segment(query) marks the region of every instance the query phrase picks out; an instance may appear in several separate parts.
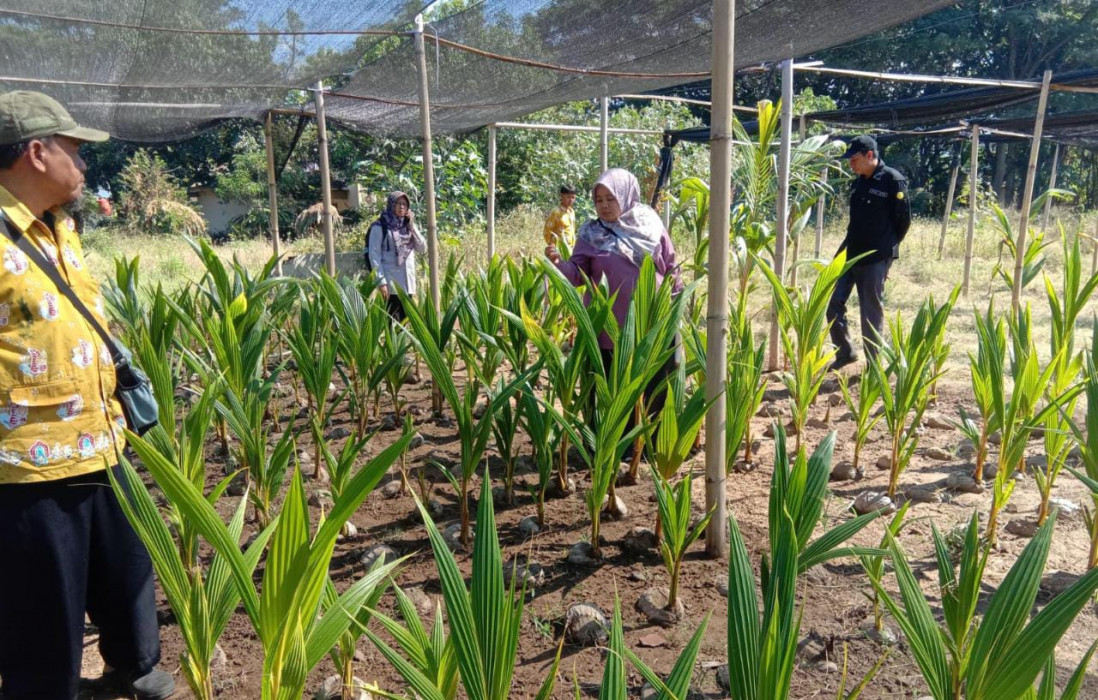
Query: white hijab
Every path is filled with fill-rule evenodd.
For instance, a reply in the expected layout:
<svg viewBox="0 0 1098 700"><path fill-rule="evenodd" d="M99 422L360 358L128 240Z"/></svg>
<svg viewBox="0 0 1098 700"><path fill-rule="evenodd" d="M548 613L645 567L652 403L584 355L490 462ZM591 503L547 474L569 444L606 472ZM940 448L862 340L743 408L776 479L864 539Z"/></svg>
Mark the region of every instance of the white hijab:
<svg viewBox="0 0 1098 700"><path fill-rule="evenodd" d="M646 256L653 256L666 230L659 216L651 207L641 203L639 183L634 175L623 169L616 168L605 171L598 179L591 195L599 185L606 187L618 203L622 211L617 222L607 222L597 219L586 222L577 236L598 250L616 253L630 261L639 268Z"/></svg>

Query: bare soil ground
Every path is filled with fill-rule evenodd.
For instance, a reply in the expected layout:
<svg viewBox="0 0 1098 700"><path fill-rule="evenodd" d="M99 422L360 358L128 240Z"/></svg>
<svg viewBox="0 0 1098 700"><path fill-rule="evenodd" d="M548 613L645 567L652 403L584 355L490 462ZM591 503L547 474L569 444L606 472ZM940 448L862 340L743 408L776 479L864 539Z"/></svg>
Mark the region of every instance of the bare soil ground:
<svg viewBox="0 0 1098 700"><path fill-rule="evenodd" d="M523 484L536 480L528 460L529 446L520 434L516 503L497 507L498 531L506 561L518 553L531 557L546 568L546 583L530 595L521 635L512 698L533 697L551 665L568 607L575 603L594 603L609 615L616 594L622 602L627 644L658 671L666 673L704 615L714 613L699 656L694 686L702 698L725 698L716 681L716 669L726 658L725 602L715 583L726 572L726 563L704 559L701 542L695 545L684 566L682 588L688 619L671 629L652 626L633 606L646 588L666 585L669 579L656 550L639 556L622 550L621 541L633 526L652 527L657 513L650 481L618 490L629 508L626 520L604 520L605 561L597 566L572 566L565 561L568 547L587 538L589 527L581 493L547 502L547 527L531 539L524 539L516 525L536 510ZM839 560L803 576L800 593L804 618L791 698L834 698L840 679L827 660L842 666L843 644L849 645L849 671L855 683L888 648L868 635L873 619L867 579L854 560ZM964 459L934 460L923 453L933 446L954 452L962 437L952 429L926 429L917 455L900 481L904 487L927 484L940 490L941 504L914 504L901 540L933 606L939 602L931 536L932 523L945 533L966 523L976 508L986 520L991 494L957 494L944 489L949 473L972 470ZM378 489L352 518L359 536L338 544L333 560L333 576L342 589L366 570L359 560L365 548L382 542L412 557L398 578L401 587L421 587L432 600L441 600L434 560L411 495L385 499ZM756 564L767 547L767 500L773 462L774 440L762 437L770 418L755 417L752 431L759 443L757 470L729 476L727 492L730 511L737 519ZM261 649L244 614L237 612L220 643L227 656L214 681L221 698L259 698L262 667ZM431 459L456 464L459 446L453 429L429 416L429 383L404 389L424 443L410 454L408 464L414 471ZM880 426L865 449L866 478L857 482L834 482L826 513L830 523L849 517L848 504L864 489L886 490L889 472L876 469L876 459L889 453L889 440ZM901 637L879 675L862 698L919 698L927 690L905 642ZM1059 519L1046 572L1082 573L1088 545L1081 512ZM570 696L574 676L585 694L596 695L605 656L601 649L565 646L556 697ZM1062 683L1098 634L1098 605L1086 606L1059 647L1057 657ZM838 432L835 462L853 457L853 422L839 420L846 407L828 408L828 394L822 395L812 417L831 420L831 428L809 428L804 442L811 451L832 428ZM356 675L392 692L405 692L402 681L376 649L362 639ZM986 569L983 606L1028 541L1005 532ZM175 674L181 699L191 697L179 670L180 634L161 595L163 667ZM952 381L940 384L936 412L953 418L961 405L972 408L966 373L953 372ZM1003 521L1033 516L1038 498L1033 478L1021 479ZM435 471L431 497L442 505L439 527L458 521L458 503L451 487ZM1053 494L1081 506L1086 492L1067 472L1059 480ZM101 673L94 628L87 629L84 675L90 681ZM863 531L857 543L874 546L881 539L886 518ZM212 441L209 447L211 483L219 477L224 459ZM337 671L327 659L310 676L310 690ZM370 449L375 454L399 434L396 429L380 431ZM117 696L90 683L82 698L106 700ZM767 398L779 406L787 404L780 384L770 383ZM1098 697L1098 675L1090 674L1081 697ZM700 478L695 484L694 503L700 513L705 498ZM330 428L351 427L348 414L337 415ZM502 474L502 462L493 454L489 461L493 476ZM631 672L632 694L639 696L643 678ZM458 553L458 564L468 573L472 554ZM225 497L218 507L227 515L238 499ZM703 470L703 455L699 453L684 468ZM574 473L582 490L587 474L576 465ZM292 395L285 398L286 414L296 409ZM1041 454L1041 441L1032 442L1029 454ZM1052 598L1043 585L1039 606ZM313 453L305 436L298 448ZM382 607L393 606L389 593ZM309 480L307 490L322 488ZM396 468L387 479L400 479ZM894 621L885 624L898 634Z"/></svg>

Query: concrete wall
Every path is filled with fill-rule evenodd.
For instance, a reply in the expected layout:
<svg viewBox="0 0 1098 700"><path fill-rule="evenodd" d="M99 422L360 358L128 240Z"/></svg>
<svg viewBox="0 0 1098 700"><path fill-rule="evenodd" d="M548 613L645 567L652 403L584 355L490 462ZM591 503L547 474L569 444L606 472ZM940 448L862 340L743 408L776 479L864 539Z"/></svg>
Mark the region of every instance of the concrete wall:
<svg viewBox="0 0 1098 700"><path fill-rule="evenodd" d="M212 189L206 188L199 188L191 191L190 195L196 202L206 222L209 233L214 234L225 233L234 219L249 212L251 208L249 204L242 202L224 202L218 198Z"/></svg>
<svg viewBox="0 0 1098 700"><path fill-rule="evenodd" d="M314 254L306 254L290 257L283 261L283 276L306 279L325 269L325 257L321 252ZM352 252L336 253L336 276L351 276L365 272L364 265L364 256L362 251Z"/></svg>

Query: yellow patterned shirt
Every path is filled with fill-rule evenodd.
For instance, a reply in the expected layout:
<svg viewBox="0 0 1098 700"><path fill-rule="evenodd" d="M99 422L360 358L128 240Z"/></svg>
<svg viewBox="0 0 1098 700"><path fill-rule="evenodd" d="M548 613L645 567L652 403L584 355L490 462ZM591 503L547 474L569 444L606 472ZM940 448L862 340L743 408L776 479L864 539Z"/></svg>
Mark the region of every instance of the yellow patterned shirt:
<svg viewBox="0 0 1098 700"><path fill-rule="evenodd" d="M116 378L110 355L100 336L40 269L4 233L0 233L0 438L0 483L21 483L57 480L100 470L117 463L116 450L123 447L124 414L113 396ZM53 231L4 188L0 187L0 208L14 226L49 259L103 326L107 326L100 292L85 263L82 248L70 218L61 211L54 211L55 225Z"/></svg>
<svg viewBox="0 0 1098 700"><path fill-rule="evenodd" d="M544 238L547 245L559 245L562 241L570 251L575 246L576 230L574 208L565 208L558 205L548 216L544 225Z"/></svg>

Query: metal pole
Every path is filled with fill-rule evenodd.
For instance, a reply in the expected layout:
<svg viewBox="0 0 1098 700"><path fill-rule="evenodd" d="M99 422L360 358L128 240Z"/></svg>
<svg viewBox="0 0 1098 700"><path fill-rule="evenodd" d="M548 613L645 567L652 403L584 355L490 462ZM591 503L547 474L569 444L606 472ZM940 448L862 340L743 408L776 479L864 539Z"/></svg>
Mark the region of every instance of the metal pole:
<svg viewBox="0 0 1098 700"><path fill-rule="evenodd" d="M322 195L322 224L326 266L329 276L335 276L335 251L333 231L330 170L324 101L322 81L317 81L314 87L315 93L315 106L318 136L318 146Z"/></svg>
<svg viewBox="0 0 1098 700"><path fill-rule="evenodd" d="M706 532L706 554L718 558L726 556L728 533L725 458L726 403L723 396L726 380L728 316L729 236L731 194L732 105L735 7L735 0L714 0L712 32L712 100L710 145L711 203L709 211L710 243L708 253L708 280L706 360L707 371L705 395L711 406L707 412L705 429L706 507L713 514Z"/></svg>
<svg viewBox="0 0 1098 700"><path fill-rule="evenodd" d="M608 146L609 142L608 135L609 118L608 103L608 97L604 96L600 98L600 160L601 172L605 172L609 167L609 161Z"/></svg>
<svg viewBox="0 0 1098 700"><path fill-rule="evenodd" d="M778 166L778 192L776 206L777 227L775 245L774 272L779 280L785 281L785 260L786 246L789 233L789 176L792 126L793 62L791 58L782 63L782 95L780 124L781 138ZM768 366L771 371L778 369L780 358L779 322L776 305L771 305L771 320L768 347Z"/></svg>
<svg viewBox="0 0 1098 700"><path fill-rule="evenodd" d="M824 225L826 202L826 194L820 194L816 207L816 224L815 239L814 258L819 259L821 254ZM821 180L826 180L827 176L827 167L825 166L821 171Z"/></svg>
<svg viewBox="0 0 1098 700"><path fill-rule="evenodd" d="M942 221L939 245L938 248L938 259L942 259L948 227L948 223L951 215L956 185L960 167L959 157L958 162L954 164L951 173L945 206L945 210Z"/></svg>
<svg viewBox="0 0 1098 700"><path fill-rule="evenodd" d="M276 271L278 275L282 276L282 266L278 211L278 199L272 127L272 115L268 111L264 125L265 141L267 161L267 176L270 214L269 221L273 255L276 259Z"/></svg>
<svg viewBox="0 0 1098 700"><path fill-rule="evenodd" d="M422 15L417 15L415 19L415 29L414 36L419 82L419 100L422 128L422 149L427 221L427 235L429 270L429 283L432 302L437 313L440 308L439 272L435 192L435 186L433 168L433 157L427 68L423 29L424 25Z"/></svg>
<svg viewBox="0 0 1098 700"><path fill-rule="evenodd" d="M799 253L800 253L800 235L797 235L794 239L793 243L792 260L789 266L790 272L790 285L795 288L797 284ZM806 115L803 113L799 115L799 143L803 143L806 139L807 128L806 121ZM793 101L791 99L791 107Z"/></svg>
<svg viewBox="0 0 1098 700"><path fill-rule="evenodd" d="M1052 70L1045 70L1042 83L1030 153L1019 223L1019 228L1016 239L1016 250L1012 296L1012 310L1016 313L1019 307L1027 236L1038 157L1040 149L1049 89L1052 75Z"/></svg>
<svg viewBox="0 0 1098 700"><path fill-rule="evenodd" d="M968 296L973 247L978 199L978 162L979 128L975 123L971 128L970 161L969 171L970 183L968 221L965 249L964 267L962 289L964 296Z"/></svg>
<svg viewBox="0 0 1098 700"><path fill-rule="evenodd" d="M1055 147L1048 190L1052 190L1056 188L1061 145L1058 142ZM1051 195L1046 195L1046 199L1043 213L1042 230L1047 232L1048 228L1051 209L1053 199Z"/></svg>
<svg viewBox="0 0 1098 700"><path fill-rule="evenodd" d="M496 198L497 130L495 125L488 125L488 185L487 208L487 239L488 257L489 263L495 256L495 220Z"/></svg>

